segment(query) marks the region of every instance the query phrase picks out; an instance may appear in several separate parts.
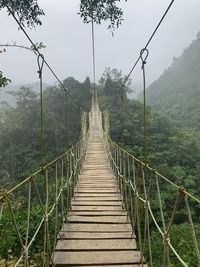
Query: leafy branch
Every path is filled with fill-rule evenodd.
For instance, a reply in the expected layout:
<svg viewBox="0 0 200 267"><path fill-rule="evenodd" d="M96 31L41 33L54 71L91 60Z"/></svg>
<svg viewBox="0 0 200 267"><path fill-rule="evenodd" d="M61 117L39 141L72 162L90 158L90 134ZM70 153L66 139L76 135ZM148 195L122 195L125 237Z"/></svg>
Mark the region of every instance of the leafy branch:
<svg viewBox="0 0 200 267"><path fill-rule="evenodd" d="M123 12L121 8L117 6L117 2L120 2L120 0L81 0L80 7L80 12L78 13L81 17L82 18L84 23L88 23L92 21L92 19L95 23L100 24L104 21L109 21L109 24L108 29L110 29L112 33L121 25L123 18L122 19L123 13Z"/></svg>
<svg viewBox="0 0 200 267"><path fill-rule="evenodd" d="M37 43L33 46L29 47L24 45L19 45L15 42L11 43L13 44L0 44L0 47L2 47L2 49L0 49L0 53L4 53L7 52L6 48L8 47L12 47L24 49L30 51L34 53L36 53L36 49L37 51L39 50L46 47L42 42ZM7 86L11 81L11 80L4 76L2 71L0 71L0 88L3 87Z"/></svg>
<svg viewBox="0 0 200 267"><path fill-rule="evenodd" d="M7 86L11 81L11 80L7 78L3 75L2 71L0 71L0 88L3 87Z"/></svg>

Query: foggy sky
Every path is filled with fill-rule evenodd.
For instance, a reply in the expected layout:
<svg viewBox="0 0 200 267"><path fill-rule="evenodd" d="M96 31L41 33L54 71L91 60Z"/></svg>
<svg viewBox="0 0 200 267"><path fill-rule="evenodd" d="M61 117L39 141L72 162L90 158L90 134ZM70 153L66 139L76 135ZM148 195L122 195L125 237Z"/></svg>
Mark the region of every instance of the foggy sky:
<svg viewBox="0 0 200 267"><path fill-rule="evenodd" d="M42 51L47 61L61 79L72 76L81 81L87 76L92 77L92 70L91 25L83 23L79 15L79 0L38 0L39 4L46 14L42 19L43 25L31 30L27 30L34 42L43 42L47 47ZM107 28L107 23L95 27L96 72L98 80L106 67L116 68L122 70L124 75L128 73L151 34L168 5L170 1L158 0L129 0L121 5L124 11L124 21L113 37ZM171 63L174 56L180 56L184 48L188 46L195 38L200 28L200 0L176 0L166 18L149 47L150 54L146 64L148 84L159 77L162 73ZM29 83L38 81L38 69L36 56L30 52L21 49L13 48L9 48L6 53L0 53L0 70L15 83ZM22 32L18 30L16 23L11 16L8 17L5 11L1 9L0 16L0 43L11 43L16 40L17 44L31 46ZM142 75L141 72L141 63L132 76L133 83L140 83ZM55 79L45 67L44 72L44 81L47 83L56 83Z"/></svg>

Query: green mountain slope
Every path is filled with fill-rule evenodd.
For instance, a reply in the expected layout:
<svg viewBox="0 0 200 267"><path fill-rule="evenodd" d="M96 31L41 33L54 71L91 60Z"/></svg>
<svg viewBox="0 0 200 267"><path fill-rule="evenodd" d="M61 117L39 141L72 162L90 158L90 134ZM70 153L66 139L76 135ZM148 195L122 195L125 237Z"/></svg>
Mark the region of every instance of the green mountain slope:
<svg viewBox="0 0 200 267"><path fill-rule="evenodd" d="M200 129L200 32L196 38L188 48L184 50L183 54L178 58L174 58L173 64L166 70L164 72L159 79L149 86L148 90L148 103L152 108L153 110L165 115L169 116L178 123L178 125L185 127L194 127Z"/></svg>

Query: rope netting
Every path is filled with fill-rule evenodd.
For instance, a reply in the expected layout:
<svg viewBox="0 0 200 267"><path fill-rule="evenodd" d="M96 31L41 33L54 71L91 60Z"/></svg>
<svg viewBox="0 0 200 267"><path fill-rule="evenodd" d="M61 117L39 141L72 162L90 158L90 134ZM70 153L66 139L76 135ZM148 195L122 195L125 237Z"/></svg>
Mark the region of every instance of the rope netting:
<svg viewBox="0 0 200 267"><path fill-rule="evenodd" d="M199 246L197 240L197 232L195 231L194 218L194 213L191 207L200 208L200 200L191 194L185 189L177 185L144 162L139 160L117 145L109 136L109 114L108 110L105 110L102 115L103 121L104 141L108 158L122 196L123 198L124 207L128 212L133 231L137 236L138 248L141 252L141 264L144 265L144 254L148 261L149 266L154 266L153 260L157 256L152 254L152 246L154 245L154 241L151 235L152 230L158 232L162 241L162 250L163 266L190 266L184 258L183 253L177 248L177 244L173 241L175 232L171 229L180 215L185 219L181 222L187 224L190 231L191 246L193 247L195 266L200 266L200 257ZM178 265L174 264L172 259L175 259ZM170 192L171 195L166 198L166 194Z"/></svg>
<svg viewBox="0 0 200 267"><path fill-rule="evenodd" d="M16 256L12 260L12 266L41 266L49 266L49 262L53 264L53 253L62 224L65 222L65 217L70 207L71 200L74 194L74 190L84 161L86 151L88 134L88 114L82 111L82 118L81 122L82 128L80 141L63 154L51 162L42 167L13 188L7 191L0 191L0 198L0 260L7 258L9 253ZM10 242L15 244L14 251L11 251Z"/></svg>

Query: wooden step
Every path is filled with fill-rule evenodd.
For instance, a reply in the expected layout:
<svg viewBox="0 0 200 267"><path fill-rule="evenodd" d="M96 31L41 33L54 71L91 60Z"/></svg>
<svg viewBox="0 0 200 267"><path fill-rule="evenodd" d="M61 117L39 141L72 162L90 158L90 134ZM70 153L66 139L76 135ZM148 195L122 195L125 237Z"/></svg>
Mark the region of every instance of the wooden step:
<svg viewBox="0 0 200 267"><path fill-rule="evenodd" d="M117 250L127 250L136 250L136 243L135 239L114 239L108 240L106 239L96 240L90 239L92 240L70 240L58 241L56 248L56 251L77 251L81 250L82 251L97 251L95 250L107 251L112 250L110 251Z"/></svg>
<svg viewBox="0 0 200 267"><path fill-rule="evenodd" d="M106 224L100 223L102 224L95 223L97 224L87 223L64 223L62 229L62 231L66 231L70 232L73 231L80 232L78 231L85 232L103 232L107 233L114 232L132 232L132 228L130 224L129 223L121 224L111 223L113 224Z"/></svg>
<svg viewBox="0 0 200 267"><path fill-rule="evenodd" d="M72 200L71 203L72 206L122 206L122 201L84 201Z"/></svg>
<svg viewBox="0 0 200 267"><path fill-rule="evenodd" d="M103 240L116 239L126 239L135 238L135 235L131 232L133 231L117 232L80 232L76 232L60 231L59 236L58 234L58 239L64 240L65 239L69 240L72 239L76 239L80 240L87 239L91 240L92 239L98 240L105 239Z"/></svg>
<svg viewBox="0 0 200 267"><path fill-rule="evenodd" d="M124 224L128 222L128 220L127 216L106 216L108 215L100 216L81 216L76 215L74 216L67 216L66 221L70 223L89 223L109 223Z"/></svg>
<svg viewBox="0 0 200 267"><path fill-rule="evenodd" d="M119 264L123 265L124 264L139 264L141 260L141 253L138 251L90 251L89 253L84 251L76 252L68 252L62 251L64 252L57 252L56 250L54 257L54 262L56 262L56 267L63 266L73 266L73 265L77 266L82 265L82 266L87 265L92 265L96 264L98 265L103 264L101 265L109 264L107 265L114 264L119 265Z"/></svg>
<svg viewBox="0 0 200 267"><path fill-rule="evenodd" d="M92 205L88 206L90 205L86 206L73 206L72 204L71 209L73 211L77 211L75 210L84 211L111 211L109 210L114 211L122 211L122 206L99 206L101 205L97 206L90 206Z"/></svg>

